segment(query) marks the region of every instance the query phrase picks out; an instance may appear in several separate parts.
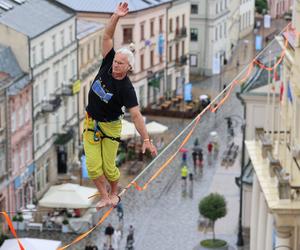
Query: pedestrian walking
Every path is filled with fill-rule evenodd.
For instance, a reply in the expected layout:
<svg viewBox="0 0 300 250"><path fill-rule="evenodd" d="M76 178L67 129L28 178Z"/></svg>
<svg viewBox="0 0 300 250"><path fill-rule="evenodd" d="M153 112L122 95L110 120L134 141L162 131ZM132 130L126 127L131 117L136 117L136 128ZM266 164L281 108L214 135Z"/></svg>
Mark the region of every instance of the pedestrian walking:
<svg viewBox="0 0 300 250"><path fill-rule="evenodd" d="M188 169L186 165L183 165L181 169L181 173L182 185L182 193L185 194L186 192L187 187L187 183Z"/></svg>
<svg viewBox="0 0 300 250"><path fill-rule="evenodd" d="M134 235L134 232L135 230L132 224L131 226L130 224L128 232L130 232L128 233Z"/></svg>
<svg viewBox="0 0 300 250"><path fill-rule="evenodd" d="M203 152L201 148L197 151L197 167L199 168L199 172L202 176L203 170Z"/></svg>
<svg viewBox="0 0 300 250"><path fill-rule="evenodd" d="M134 235L129 233L126 240L126 250L134 250Z"/></svg>
<svg viewBox="0 0 300 250"><path fill-rule="evenodd" d="M187 159L187 152L183 152L182 155L182 162L185 163L186 163Z"/></svg>
<svg viewBox="0 0 300 250"><path fill-rule="evenodd" d="M120 171L116 166L115 162L120 141L122 126L123 107L128 109L134 124L141 136L143 143L142 148L143 154L146 150L150 151L153 156L157 155L156 147L152 143L148 134L138 103L137 97L133 86L128 74L134 67L134 60L133 47L129 48L121 48L115 51L113 44L114 33L119 19L127 15L129 10L127 1L118 4L115 11L108 22L104 31L101 51L103 58L102 63L97 75L91 85L88 97L88 104L86 108L86 118L84 122L83 139L84 150L86 155L86 164L89 177L94 183L97 188L101 198L96 206L98 210L107 206L116 206L120 200L118 193L118 184L120 177ZM110 186L110 193L106 186L107 181Z"/></svg>
<svg viewBox="0 0 300 250"><path fill-rule="evenodd" d="M124 213L124 212L122 204L123 203L119 203L116 208L117 208L117 213L119 221L119 223L122 219L123 221Z"/></svg>
<svg viewBox="0 0 300 250"><path fill-rule="evenodd" d="M114 249L115 250L120 250L121 248L120 249L120 244L122 236L121 231L120 229L116 229L113 235L112 240L112 245Z"/></svg>
<svg viewBox="0 0 300 250"><path fill-rule="evenodd" d="M105 229L105 235L107 239L107 244L109 247L112 243L112 235L113 235L115 230L114 230L113 226L109 223L107 227Z"/></svg>
<svg viewBox="0 0 300 250"><path fill-rule="evenodd" d="M208 165L211 165L212 161L212 154L213 146L212 142L209 142L207 146L208 156Z"/></svg>
<svg viewBox="0 0 300 250"><path fill-rule="evenodd" d="M191 171L189 174L189 197L192 198L193 198L193 177L194 179L193 174Z"/></svg>
<svg viewBox="0 0 300 250"><path fill-rule="evenodd" d="M195 149L194 147L192 154L193 163L194 169L194 173L196 176L197 170L197 163L198 153Z"/></svg>
<svg viewBox="0 0 300 250"><path fill-rule="evenodd" d="M106 242L105 244L104 242L102 250L103 249L104 250L108 250L108 246Z"/></svg>

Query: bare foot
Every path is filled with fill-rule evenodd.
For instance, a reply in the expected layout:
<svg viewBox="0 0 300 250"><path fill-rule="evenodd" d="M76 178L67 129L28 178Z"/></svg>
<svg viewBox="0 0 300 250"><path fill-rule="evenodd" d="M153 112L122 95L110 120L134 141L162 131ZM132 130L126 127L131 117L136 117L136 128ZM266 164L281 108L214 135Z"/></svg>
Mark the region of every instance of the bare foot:
<svg viewBox="0 0 300 250"><path fill-rule="evenodd" d="M110 200L110 204L114 207L116 207L120 201L121 200L119 196L116 194L110 194L109 198Z"/></svg>
<svg viewBox="0 0 300 250"><path fill-rule="evenodd" d="M108 198L101 198L101 199L96 205L96 210L98 211L103 208L107 206L111 205L111 201L110 198L106 197Z"/></svg>

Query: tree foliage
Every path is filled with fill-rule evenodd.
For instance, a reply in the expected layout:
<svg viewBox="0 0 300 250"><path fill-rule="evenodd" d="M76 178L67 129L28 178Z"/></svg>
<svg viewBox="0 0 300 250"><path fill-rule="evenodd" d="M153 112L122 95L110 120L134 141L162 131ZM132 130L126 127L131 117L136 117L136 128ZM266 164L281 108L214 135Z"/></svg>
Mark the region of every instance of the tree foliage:
<svg viewBox="0 0 300 250"><path fill-rule="evenodd" d="M268 9L268 5L267 0L255 0L255 5L256 11L260 14L265 14L263 13L264 9L266 12Z"/></svg>
<svg viewBox="0 0 300 250"><path fill-rule="evenodd" d="M227 210L225 198L221 195L217 193L211 193L211 194L205 197L200 201L199 206L199 211L201 215L208 219L212 222L213 238L214 241L215 239L215 221L220 218L224 217L227 213Z"/></svg>

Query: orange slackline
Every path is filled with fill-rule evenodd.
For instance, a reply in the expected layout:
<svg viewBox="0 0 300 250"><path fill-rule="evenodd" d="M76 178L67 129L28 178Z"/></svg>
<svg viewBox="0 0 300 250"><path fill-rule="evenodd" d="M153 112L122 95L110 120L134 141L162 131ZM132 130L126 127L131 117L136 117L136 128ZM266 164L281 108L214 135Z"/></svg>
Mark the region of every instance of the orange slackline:
<svg viewBox="0 0 300 250"><path fill-rule="evenodd" d="M126 192L132 185L136 190L141 191L146 190L149 184L158 177L161 173L174 159L177 154L180 150L187 142L190 138L193 133L203 114L208 110L212 112L216 112L216 110L220 108L226 101L232 92L233 88L238 84L242 83L247 80L251 73L255 64L256 64L263 69L270 71L274 70L280 64L284 57L288 44L288 42L286 38L285 47L283 50L279 59L272 68L266 66L255 59L249 64L247 71L245 75L242 79L238 80L234 80L230 86L230 89L217 105L216 107L212 108L211 104L204 109L196 118L195 122L191 130L183 140L179 147L171 157L162 164L162 165L153 175L143 186L139 186L136 181L133 181L128 184L123 191L120 196ZM93 228L82 234L69 244L56 250L63 250L74 244L76 244L87 236L100 225L104 222L105 219L109 216L113 209L112 206L103 216L99 221ZM13 234L18 241L19 246L21 250L25 250L24 248L18 239L14 228L8 216L5 212L0 212L5 216L7 223ZM87 198L90 198L99 195L99 193L94 195ZM289 28L290 24L285 28L285 30Z"/></svg>
<svg viewBox="0 0 300 250"><path fill-rule="evenodd" d="M0 214L2 214L4 216L7 223L9 227L9 228L13 235L17 240L20 250L25 250L24 246L21 244L20 240L19 240L13 225L9 217L6 212L0 212Z"/></svg>

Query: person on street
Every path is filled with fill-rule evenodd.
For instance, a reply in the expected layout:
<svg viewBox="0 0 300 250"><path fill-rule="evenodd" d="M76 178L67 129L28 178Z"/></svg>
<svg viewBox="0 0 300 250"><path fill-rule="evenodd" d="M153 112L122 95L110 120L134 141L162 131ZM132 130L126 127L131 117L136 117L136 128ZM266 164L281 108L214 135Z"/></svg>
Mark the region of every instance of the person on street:
<svg viewBox="0 0 300 250"><path fill-rule="evenodd" d="M109 223L107 227L105 229L105 235L107 238L107 244L108 246L112 245L112 235L113 235L115 230L114 230L113 226Z"/></svg>
<svg viewBox="0 0 300 250"><path fill-rule="evenodd" d="M84 149L86 156L86 161L89 178L92 179L100 194L100 200L96 206L98 210L106 206L116 206L120 200L118 193L118 183L120 176L119 170L116 166L115 161L119 144L122 125L121 120L124 113L123 107L128 109L133 122L143 141L142 150L144 154L146 150L149 150L153 156L157 155L157 151L150 138L147 132L145 124L139 108L136 94L133 86L127 74L133 69L134 65L133 45L131 48L121 48L115 51L113 47L113 38L116 26L120 18L126 16L129 10L127 2L120 2L118 6L108 22L104 32L102 43L102 51L103 60L98 73L93 82L89 91L88 102L86 109L86 118L84 123L83 140ZM106 186L107 180L110 185L110 192Z"/></svg>
<svg viewBox="0 0 300 250"><path fill-rule="evenodd" d="M112 240L112 245L114 249L115 250L120 250L121 248L120 249L120 244L122 236L121 234L121 230L119 229L120 228L116 229L113 235Z"/></svg>
<svg viewBox="0 0 300 250"><path fill-rule="evenodd" d="M181 169L181 173L182 185L182 192L186 192L187 183L188 169L186 165L183 165Z"/></svg>
<svg viewBox="0 0 300 250"><path fill-rule="evenodd" d="M193 148L192 157L193 160L194 174L198 173L197 172L197 166L198 152L194 149Z"/></svg>
<svg viewBox="0 0 300 250"><path fill-rule="evenodd" d="M119 221L120 223L121 219L122 221L124 216L124 212L123 208L122 203L120 203L116 206L117 210L117 213Z"/></svg>
<svg viewBox="0 0 300 250"><path fill-rule="evenodd" d="M191 171L189 174L189 197L192 198L193 198L193 177L194 179L193 174Z"/></svg>
<svg viewBox="0 0 300 250"><path fill-rule="evenodd" d="M212 154L213 146L212 142L209 142L207 146L208 156L208 165L211 165L212 161Z"/></svg>

